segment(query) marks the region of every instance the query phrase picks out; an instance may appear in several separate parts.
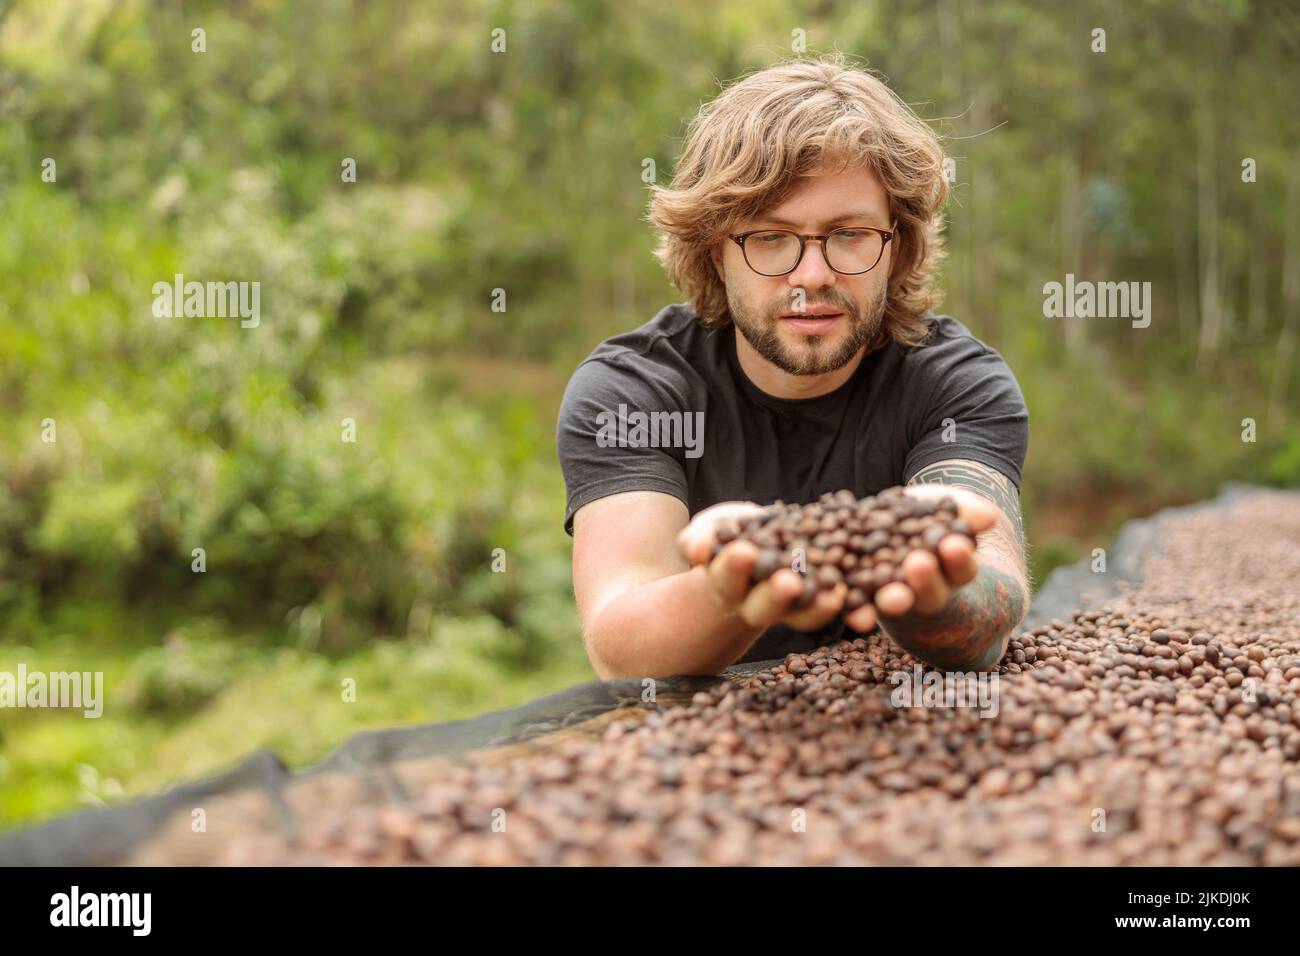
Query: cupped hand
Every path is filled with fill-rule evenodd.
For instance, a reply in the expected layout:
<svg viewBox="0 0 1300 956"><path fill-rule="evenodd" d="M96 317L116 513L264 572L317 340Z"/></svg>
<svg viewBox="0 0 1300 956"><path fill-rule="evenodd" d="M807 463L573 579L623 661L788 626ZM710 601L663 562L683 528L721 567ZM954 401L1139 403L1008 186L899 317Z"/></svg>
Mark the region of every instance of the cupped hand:
<svg viewBox="0 0 1300 956"><path fill-rule="evenodd" d="M965 535L949 534L938 543L938 556L928 551L914 550L904 558L902 569L906 583L892 582L879 589L871 603L845 617L849 626L859 631L867 631L877 623L878 617L898 617L911 612L926 616L935 614L948 604L953 591L974 579L979 570L975 544ZM972 491L947 485L914 485L907 488L908 496L924 499L951 498L957 506L959 516L976 535L988 530L996 522L998 511L993 503Z"/></svg>
<svg viewBox="0 0 1300 956"><path fill-rule="evenodd" d="M760 627L784 624L797 630L815 630L827 624L841 612L848 590L842 583L830 591L819 591L810 603L803 606L797 604L805 589L804 578L792 569L783 568L756 584L751 580L759 549L749 541L731 541L714 554L719 528L749 516L761 513L764 508L751 502L725 502L700 511L678 535L677 542L680 551L691 565L706 565L711 590L723 608L738 615L749 626Z"/></svg>

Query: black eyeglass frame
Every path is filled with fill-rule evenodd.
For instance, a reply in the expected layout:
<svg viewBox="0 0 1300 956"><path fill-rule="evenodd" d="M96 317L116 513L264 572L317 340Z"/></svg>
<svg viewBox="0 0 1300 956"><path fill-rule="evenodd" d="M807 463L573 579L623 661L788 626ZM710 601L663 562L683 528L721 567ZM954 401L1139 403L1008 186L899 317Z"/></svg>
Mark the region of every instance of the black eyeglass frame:
<svg viewBox="0 0 1300 956"><path fill-rule="evenodd" d="M896 230L886 230L875 227L861 226L846 226L834 230L830 233L806 235L783 229L756 229L728 237L739 246L747 266L755 273L767 277L778 277L788 275L798 269L806 252L808 240L818 240L821 244L823 257L828 267L838 274L845 275L862 275L873 270L883 258L885 249L896 234ZM856 272L844 272L834 267L826 254L826 241L833 235L843 231L871 231L881 235L883 239L877 260L867 269ZM784 272L772 274L761 272L750 263L745 248L745 241L753 235L779 233L796 236L800 241L800 254L793 266Z"/></svg>

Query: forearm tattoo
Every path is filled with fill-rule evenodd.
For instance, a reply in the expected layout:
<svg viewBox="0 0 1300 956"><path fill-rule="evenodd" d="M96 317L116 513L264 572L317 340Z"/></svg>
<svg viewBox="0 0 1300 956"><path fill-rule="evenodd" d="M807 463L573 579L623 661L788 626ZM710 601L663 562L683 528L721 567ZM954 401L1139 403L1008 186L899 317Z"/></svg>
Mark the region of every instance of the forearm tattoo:
<svg viewBox="0 0 1300 956"><path fill-rule="evenodd" d="M1010 520L1018 540L1023 544L1023 525L1018 492L1007 477L994 469L974 461L962 459L953 459L938 462L923 468L909 481L908 485L931 484L952 485L968 489L992 501Z"/></svg>
<svg viewBox="0 0 1300 956"><path fill-rule="evenodd" d="M913 611L898 618L881 615L881 626L896 643L917 658L944 670L985 670L996 664L1005 652L1005 641L1024 615L1027 602L1023 585L1007 572L985 563L971 582L953 592L948 604L936 614L923 616Z"/></svg>
<svg viewBox="0 0 1300 956"><path fill-rule="evenodd" d="M995 665L1005 652L1005 642L1026 612L1029 598L1023 528L1018 495L1013 484L998 471L974 461L953 459L936 463L920 470L908 484L945 484L968 489L994 502L1000 513L994 526L979 536L977 555L985 558L975 579L954 591L947 605L936 614L923 616L914 612L898 617L882 617L882 626L900 646L924 661L940 668L982 670Z"/></svg>

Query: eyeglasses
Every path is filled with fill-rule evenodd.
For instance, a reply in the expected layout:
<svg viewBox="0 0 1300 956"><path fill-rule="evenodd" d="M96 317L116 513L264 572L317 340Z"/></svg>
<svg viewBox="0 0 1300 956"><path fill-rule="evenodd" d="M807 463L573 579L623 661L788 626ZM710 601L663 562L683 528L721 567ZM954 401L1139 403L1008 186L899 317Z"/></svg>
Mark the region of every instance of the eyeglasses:
<svg viewBox="0 0 1300 956"><path fill-rule="evenodd" d="M748 267L758 274L771 277L787 275L795 270L802 260L809 240L819 240L822 244L823 254L829 267L839 274L856 275L868 272L875 267L883 256L884 249L894 236L894 232L872 227L844 227L823 235L804 235L785 230L773 229L755 230L728 237L739 245Z"/></svg>

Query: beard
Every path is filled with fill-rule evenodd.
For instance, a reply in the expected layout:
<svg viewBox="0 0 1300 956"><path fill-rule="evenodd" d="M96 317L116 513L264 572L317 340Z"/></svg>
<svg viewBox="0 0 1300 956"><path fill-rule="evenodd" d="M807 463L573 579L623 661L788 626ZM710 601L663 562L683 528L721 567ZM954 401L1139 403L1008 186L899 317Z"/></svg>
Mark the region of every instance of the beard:
<svg viewBox="0 0 1300 956"><path fill-rule="evenodd" d="M799 335L797 344L792 346L782 339L781 331L782 315L789 311L788 302L782 300L764 309L752 308L727 289L728 308L737 329L758 355L787 374L805 376L825 374L843 368L864 348L876 340L882 327L886 301L886 286L882 284L871 302L863 309L852 299L834 295L804 302L806 307L828 306L839 310L848 328L847 333L834 342L822 335Z"/></svg>

